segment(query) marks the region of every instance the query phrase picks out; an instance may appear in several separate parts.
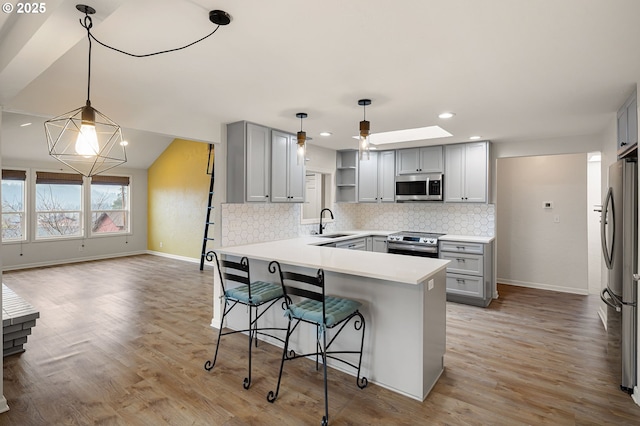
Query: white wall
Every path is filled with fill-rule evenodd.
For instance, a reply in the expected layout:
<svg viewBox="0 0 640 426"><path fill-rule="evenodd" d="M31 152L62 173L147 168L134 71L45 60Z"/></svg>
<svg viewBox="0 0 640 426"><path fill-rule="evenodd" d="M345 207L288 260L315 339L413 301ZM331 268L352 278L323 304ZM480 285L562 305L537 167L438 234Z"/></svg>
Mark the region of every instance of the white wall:
<svg viewBox="0 0 640 426"><path fill-rule="evenodd" d="M586 211L587 207L587 154L527 157L499 159L497 163L497 282L583 294L588 294L587 229ZM553 203L553 209L543 209L545 200Z"/></svg>
<svg viewBox="0 0 640 426"><path fill-rule="evenodd" d="M601 161L589 161L587 165L587 211L586 211L588 227L588 261L589 269L588 273L589 291L590 294L599 294L601 287L601 262L602 256L601 252L600 227L600 212L596 211L602 203L601 190Z"/></svg>
<svg viewBox="0 0 640 426"><path fill-rule="evenodd" d="M98 259L135 254L146 253L147 245L147 170L129 169L122 167L118 167L113 174L131 175L130 190L132 203L131 208L131 217L132 231L130 235L124 236L102 236L84 239L80 238L74 238L52 241L33 241L10 243L3 244L3 269L6 270ZM3 159L3 166L7 168L13 167L33 170L56 170L61 168L57 162L29 163L7 159Z"/></svg>

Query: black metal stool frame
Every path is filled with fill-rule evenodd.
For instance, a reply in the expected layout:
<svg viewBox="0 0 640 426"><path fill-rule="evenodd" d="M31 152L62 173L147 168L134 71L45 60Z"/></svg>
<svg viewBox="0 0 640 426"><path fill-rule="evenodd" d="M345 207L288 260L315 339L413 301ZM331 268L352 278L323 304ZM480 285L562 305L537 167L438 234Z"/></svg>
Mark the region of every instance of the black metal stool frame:
<svg viewBox="0 0 640 426"><path fill-rule="evenodd" d="M327 359L336 360L357 370L356 383L360 389L364 389L368 384L368 378L360 376L366 324L363 316L358 310L342 320L330 326L326 325L324 270L318 269L316 277L292 272L282 271L279 262L273 260L269 265L269 271L273 273L278 272L285 297L286 309L292 303L291 296L298 296L322 302L323 309L322 316L324 325L316 322L304 319L289 317L289 323L285 340L276 390L268 392L267 400L272 403L277 399L282 377L284 362L300 358L312 356L316 356L316 370L318 370L318 356L322 358L323 368L325 411L321 424L327 426L329 418L327 376ZM316 339L317 351L313 353L297 354L288 347L290 337L301 322L315 325L317 330ZM359 351L328 351L332 344L344 328L354 318L353 326L357 331L362 330L362 335ZM342 354L359 354L359 360L357 365L336 356ZM285 280L304 283L311 287L316 286L317 290L308 289L286 285ZM326 329L331 329L340 327L327 344Z"/></svg>
<svg viewBox="0 0 640 426"><path fill-rule="evenodd" d="M251 375L252 367L252 342L258 348L258 335L268 336L284 343L286 340L265 331L286 331L286 328L268 327L258 328L258 321L271 307L279 301L284 298L284 295L274 299L259 303L251 303L251 284L249 263L247 257L242 257L239 262L230 261L225 259L220 260L214 251L209 251L206 255L206 259L210 262L215 258L217 268L222 288L222 297L225 302L213 360L207 360L203 367L208 371L212 370L216 363L221 337L228 335L239 333L248 333L248 376L244 378L243 383L244 389L249 389L252 379ZM224 322L225 318L232 310L237 305L247 306L249 313L248 329L246 329L223 332ZM232 281L247 285L249 297L249 304L235 299L231 299L226 296L225 280ZM243 276L236 274L228 273L227 268L240 271L247 276ZM266 306L260 313L259 308L264 305ZM283 301L283 308L286 306Z"/></svg>

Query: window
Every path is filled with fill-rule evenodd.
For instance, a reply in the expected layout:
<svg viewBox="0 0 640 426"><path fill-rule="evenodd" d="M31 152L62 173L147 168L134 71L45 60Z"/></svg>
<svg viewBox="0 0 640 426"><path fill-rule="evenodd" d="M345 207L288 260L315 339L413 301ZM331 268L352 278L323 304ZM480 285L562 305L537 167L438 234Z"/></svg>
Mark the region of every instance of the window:
<svg viewBox="0 0 640 426"><path fill-rule="evenodd" d="M83 236L82 207L82 189L83 179L81 174L36 172L36 198L35 202L36 224L36 239L47 239L63 237Z"/></svg>
<svg viewBox="0 0 640 426"><path fill-rule="evenodd" d="M26 239L26 230L25 226L26 222L25 211L25 190L26 172L23 170L2 170L2 241L22 241Z"/></svg>
<svg viewBox="0 0 640 426"><path fill-rule="evenodd" d="M125 233L129 233L129 177L96 175L92 177L91 184L91 230L92 234L102 234Z"/></svg>

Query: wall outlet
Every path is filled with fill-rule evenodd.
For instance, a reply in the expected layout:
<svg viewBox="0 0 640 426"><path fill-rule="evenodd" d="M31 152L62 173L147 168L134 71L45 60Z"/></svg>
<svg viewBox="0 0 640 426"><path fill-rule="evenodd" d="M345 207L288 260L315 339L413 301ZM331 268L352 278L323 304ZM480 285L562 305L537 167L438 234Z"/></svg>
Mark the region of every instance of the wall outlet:
<svg viewBox="0 0 640 426"><path fill-rule="evenodd" d="M432 279L431 278L428 282L428 290L432 290L434 287L434 280Z"/></svg>
<svg viewBox="0 0 640 426"><path fill-rule="evenodd" d="M559 215L555 215L554 218L554 223L560 223L560 217Z"/></svg>
<svg viewBox="0 0 640 426"><path fill-rule="evenodd" d="M159 245L160 248L163 248L163 242L160 242Z"/></svg>

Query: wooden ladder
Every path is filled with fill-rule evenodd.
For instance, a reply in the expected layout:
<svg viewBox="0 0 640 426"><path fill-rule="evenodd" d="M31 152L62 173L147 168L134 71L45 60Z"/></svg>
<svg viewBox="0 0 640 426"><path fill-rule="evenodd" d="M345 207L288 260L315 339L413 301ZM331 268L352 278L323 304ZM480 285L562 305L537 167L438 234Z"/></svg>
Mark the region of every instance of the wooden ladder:
<svg viewBox="0 0 640 426"><path fill-rule="evenodd" d="M211 214L214 207L212 206L213 201L215 173L214 172L214 149L213 144L209 144L209 152L207 168L207 172L211 177L208 198L208 202L205 222L200 264L200 270L202 271L204 267L204 263L207 251L207 242L215 239L209 236L209 226L215 224L211 220Z"/></svg>

